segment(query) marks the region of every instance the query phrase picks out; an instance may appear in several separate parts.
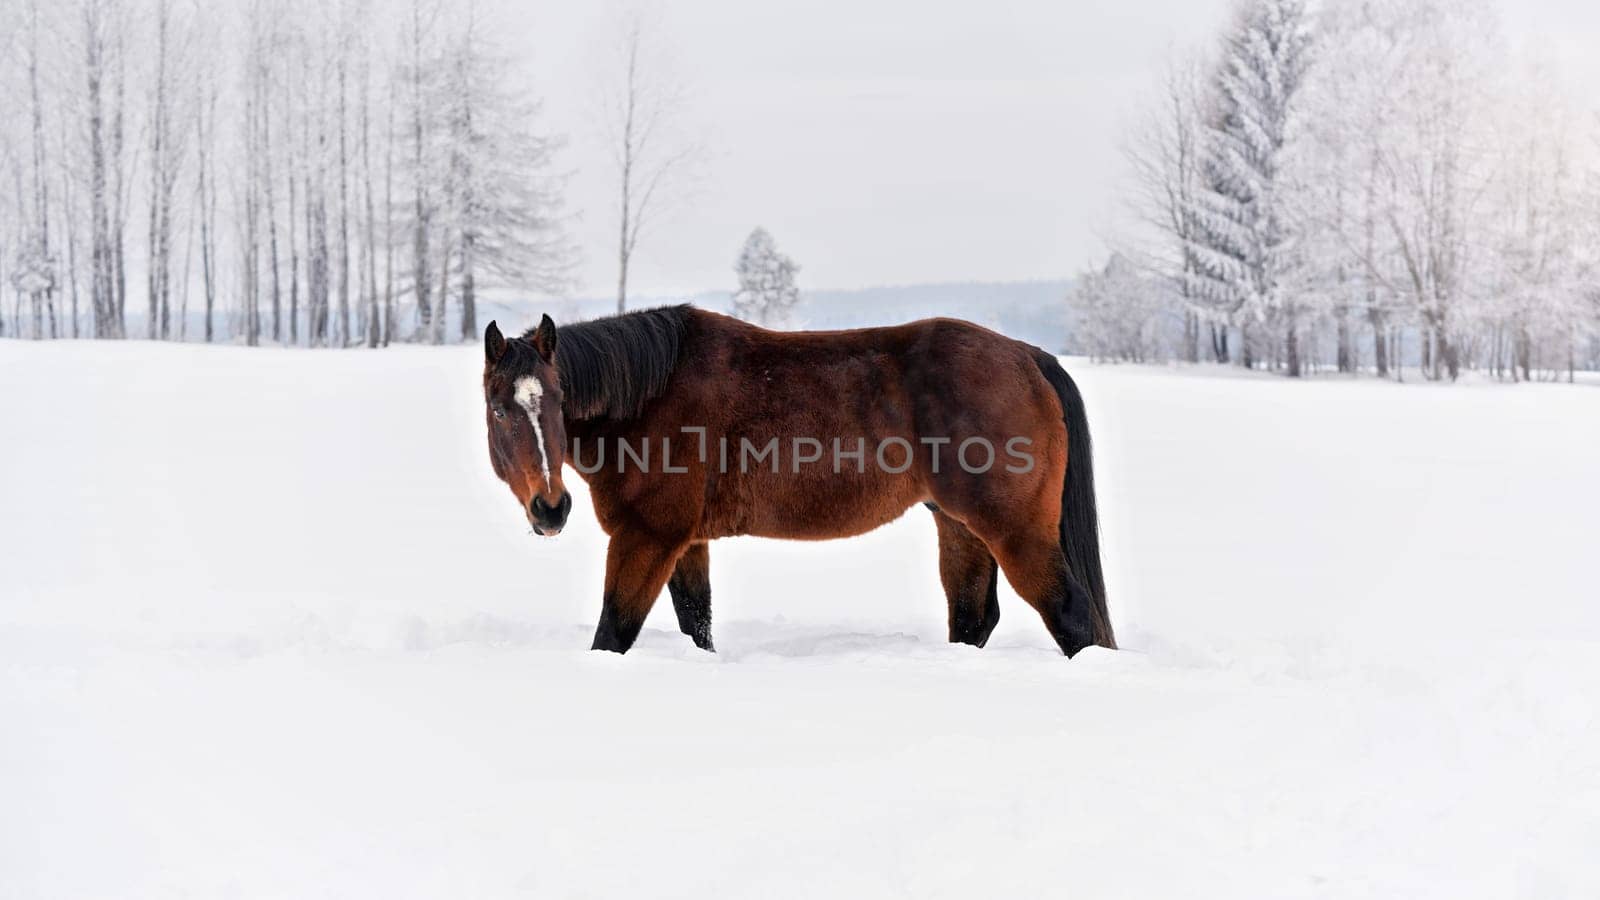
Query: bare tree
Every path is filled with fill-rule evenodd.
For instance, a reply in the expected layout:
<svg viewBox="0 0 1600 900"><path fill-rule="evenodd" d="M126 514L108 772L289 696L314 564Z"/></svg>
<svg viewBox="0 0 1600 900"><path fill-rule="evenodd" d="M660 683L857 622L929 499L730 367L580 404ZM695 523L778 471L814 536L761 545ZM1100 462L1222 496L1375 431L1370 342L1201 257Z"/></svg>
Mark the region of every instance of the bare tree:
<svg viewBox="0 0 1600 900"><path fill-rule="evenodd" d="M123 166L121 29L125 26L122 10L116 0L81 0L79 19L85 92L83 110L87 146L91 245L91 298L96 338L120 338L125 336L121 255L121 199Z"/></svg>
<svg viewBox="0 0 1600 900"><path fill-rule="evenodd" d="M432 113L426 81L429 60L424 56L437 11L432 6L425 8L423 0L411 0L409 19L403 38L409 58L403 75L408 95L408 122L413 200L412 243L412 283L418 318L418 337L431 336L433 311L430 301L430 235L436 202L429 187L431 160L428 143Z"/></svg>
<svg viewBox="0 0 1600 900"><path fill-rule="evenodd" d="M30 127L29 155L31 163L30 183L31 207L25 216L30 220L19 235L20 245L11 279L20 297L27 294L30 304L32 337L39 338L45 335L47 318L49 337L57 337L58 327L54 300L58 287L57 262L51 250L50 200L44 106L40 84L40 26L38 1L31 0L28 11L27 71ZM17 190L19 214L23 206L23 190Z"/></svg>
<svg viewBox="0 0 1600 900"><path fill-rule="evenodd" d="M1187 59L1168 64L1158 99L1124 142L1123 153L1135 181L1128 200L1134 217L1155 236L1154 244L1119 256L1123 264L1135 265L1156 275L1183 304L1184 329L1182 352L1185 361L1198 362L1201 325L1208 327L1210 353L1216 362L1229 361L1227 311L1208 304L1190 288L1199 270L1191 244L1199 237L1194 211L1202 188L1200 157L1205 100L1203 65L1199 60Z"/></svg>
<svg viewBox="0 0 1600 900"><path fill-rule="evenodd" d="M650 222L669 207L701 152L698 142L684 136L681 129L687 101L683 87L675 81L657 44L654 23L647 22L643 14L634 9L623 18L619 33L617 60L601 90L601 118L617 169L619 196L617 312L626 311L629 271L640 237Z"/></svg>
<svg viewBox="0 0 1600 900"><path fill-rule="evenodd" d="M126 154L126 72L128 19L125 8L119 5L107 22L111 25L110 42L112 53L112 107L110 121L110 152L107 159L110 165L110 199L107 247L118 331L118 336L125 336L127 276L125 238L128 212L131 208L129 195L134 181Z"/></svg>
<svg viewBox="0 0 1600 900"><path fill-rule="evenodd" d="M338 334L339 346L346 346L351 342L350 299L349 201L349 170L347 89L350 46L353 40L349 4L341 4L337 40L335 49L337 90L338 172L339 275L338 288Z"/></svg>
<svg viewBox="0 0 1600 900"><path fill-rule="evenodd" d="M304 179L305 122L301 120L302 129L298 143L294 127L296 102L304 102L306 81L304 71L306 54L304 38L289 40L285 48L285 74L282 87L282 129L285 152L285 180L287 189L286 232L289 254L288 343L298 345L299 335L300 279L300 249L297 236L301 223L298 213L299 187Z"/></svg>
<svg viewBox="0 0 1600 900"><path fill-rule="evenodd" d="M395 337L395 244L394 240L395 230L394 218L395 208L393 188L394 159L397 137L395 114L397 106L395 89L392 83L388 96L384 170L385 214L384 241L385 267L385 278L383 324L381 345L387 347Z"/></svg>
<svg viewBox="0 0 1600 900"><path fill-rule="evenodd" d="M183 46L183 35L173 40L174 23L171 0L155 0L155 69L152 77L149 119L147 125L149 140L149 212L146 267L148 314L147 337L167 339L171 335L172 254L173 247L174 193L181 170L185 143L181 132L174 127L175 107L178 97L174 71L181 69L183 62L174 52L174 45Z"/></svg>
<svg viewBox="0 0 1600 900"><path fill-rule="evenodd" d="M304 232L306 243L306 276L307 342L312 346L327 346L330 342L329 329L331 286L328 226L328 176L331 138L329 120L330 68L326 36L337 33L337 25L329 23L327 7L320 7L322 20L314 24L318 32L307 37L308 48L306 69L308 80L302 106L303 138L303 161Z"/></svg>
<svg viewBox="0 0 1600 900"><path fill-rule="evenodd" d="M551 172L553 155L562 142L533 129L541 107L514 87L510 61L484 32L474 4L469 2L461 17L464 24L448 50L439 105L445 124L441 135L446 169L441 231L447 248L446 263L453 255L460 297L460 335L464 341L477 338L476 296L481 288L498 285L551 294L567 286L571 255L561 214L563 178ZM447 286L448 264L441 274L441 292ZM443 327L443 318L437 318L436 335Z"/></svg>
<svg viewBox="0 0 1600 900"><path fill-rule="evenodd" d="M207 63L197 81L197 97L194 105L195 133L197 151L196 166L196 213L200 229L200 248L204 303L204 339L208 344L214 340L216 333L214 320L217 295L218 265L217 241L218 237L215 158L217 149L215 145L218 116L219 88L216 70Z"/></svg>
<svg viewBox="0 0 1600 900"><path fill-rule="evenodd" d="M71 161L71 142L68 136L67 115L59 115L61 131L59 146L61 198L67 255L65 267L67 284L70 295L71 338L80 338L80 293L78 275L78 228L77 197L74 187L76 173Z"/></svg>
<svg viewBox="0 0 1600 900"><path fill-rule="evenodd" d="M332 6L297 0L230 0L219 6L188 0L72 0L63 8L38 0L12 0L12 27L0 37L0 312L0 326L8 335L124 337L128 278L143 280L141 336L185 339L191 289L204 340L382 346L394 339L402 308L416 297L419 340L446 340L446 307L459 299L460 326L472 333L482 290L501 286L548 292L565 286L571 256L560 205L565 180L550 168L560 139L538 131L539 106L470 3L446 20L431 0L414 0L397 46L376 37L379 7L370 0L344 0ZM127 230L133 215L141 218L130 248Z"/></svg>
<svg viewBox="0 0 1600 900"><path fill-rule="evenodd" d="M361 42L360 89L360 162L363 180L364 226L362 249L364 261L362 302L364 339L369 348L379 347L383 329L377 300L376 237L376 218L374 204L373 171L371 148L371 111L372 51L370 40L364 37Z"/></svg>
<svg viewBox="0 0 1600 900"><path fill-rule="evenodd" d="M283 338L282 318L283 314L278 224L277 179L274 174L274 162L277 150L272 138L273 102L278 93L274 85L277 59L283 54L285 42L282 24L270 23L264 39L266 53L260 61L261 97L260 117L263 197L267 234L267 262L270 278L271 335L273 342L281 343ZM288 138L286 133L279 140Z"/></svg>

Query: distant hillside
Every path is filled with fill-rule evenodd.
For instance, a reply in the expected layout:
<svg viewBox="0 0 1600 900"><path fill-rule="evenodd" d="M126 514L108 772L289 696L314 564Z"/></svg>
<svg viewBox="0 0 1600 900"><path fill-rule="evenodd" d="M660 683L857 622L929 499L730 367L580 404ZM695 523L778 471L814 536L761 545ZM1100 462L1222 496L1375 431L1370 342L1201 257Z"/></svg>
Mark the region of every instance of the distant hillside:
<svg viewBox="0 0 1600 900"><path fill-rule="evenodd" d="M1066 280L999 283L963 283L893 286L840 290L827 289L804 291L797 312L798 327L814 329L850 328L899 323L937 315L966 319L1056 352L1078 352L1065 299L1072 283ZM484 314L514 323L519 328L538 311L547 311L559 321L605 315L614 310L613 298L578 298L548 301L528 300L498 300L484 303ZM725 312L730 308L731 293L719 291L686 296L654 296L634 298L629 306L637 308L689 301L700 307Z"/></svg>

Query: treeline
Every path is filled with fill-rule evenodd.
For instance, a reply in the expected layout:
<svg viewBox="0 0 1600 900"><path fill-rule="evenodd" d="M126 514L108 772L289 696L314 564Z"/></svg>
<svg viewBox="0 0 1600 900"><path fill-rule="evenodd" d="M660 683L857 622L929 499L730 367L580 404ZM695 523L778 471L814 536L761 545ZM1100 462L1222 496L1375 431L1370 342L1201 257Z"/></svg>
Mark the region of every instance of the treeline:
<svg viewBox="0 0 1600 900"><path fill-rule="evenodd" d="M1550 66L1512 53L1489 6L1478 0L1328 0L1314 9L1302 0L1245 0L1213 51L1171 65L1158 96L1124 145L1134 178L1127 201L1139 224L1109 264L1082 277L1074 296L1095 353L1112 359L1214 361L1301 375L1312 368L1399 377L1409 364L1430 380L1453 379L1469 367L1506 379L1569 378L1574 369L1600 367L1600 119Z"/></svg>
<svg viewBox="0 0 1600 900"><path fill-rule="evenodd" d="M559 139L539 131L538 107L470 2L444 10L427 0L236 0L211 4L160 0L13 0L0 6L8 26L0 48L0 166L10 190L0 191L0 292L0 335L272 342L316 346L385 345L398 339L437 342L475 333L477 294L493 284L550 292L564 286L572 255L563 227L562 180L551 167Z"/></svg>

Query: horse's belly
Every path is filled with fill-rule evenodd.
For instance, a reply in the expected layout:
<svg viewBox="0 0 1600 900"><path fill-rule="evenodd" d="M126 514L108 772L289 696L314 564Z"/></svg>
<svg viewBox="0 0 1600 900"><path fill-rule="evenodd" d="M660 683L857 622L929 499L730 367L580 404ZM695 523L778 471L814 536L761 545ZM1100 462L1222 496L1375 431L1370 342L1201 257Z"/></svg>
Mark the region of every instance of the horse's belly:
<svg viewBox="0 0 1600 900"><path fill-rule="evenodd" d="M849 515L812 518L795 518L755 522L743 533L759 537L798 540L825 540L852 537L867 533L899 518L916 501L873 509L870 514L858 513Z"/></svg>
<svg viewBox="0 0 1600 900"><path fill-rule="evenodd" d="M781 539L818 540L851 537L869 532L899 518L908 508L926 499L924 488L913 478L867 479L837 479L824 484L786 483L781 477L734 492L710 511L708 537L744 535Z"/></svg>

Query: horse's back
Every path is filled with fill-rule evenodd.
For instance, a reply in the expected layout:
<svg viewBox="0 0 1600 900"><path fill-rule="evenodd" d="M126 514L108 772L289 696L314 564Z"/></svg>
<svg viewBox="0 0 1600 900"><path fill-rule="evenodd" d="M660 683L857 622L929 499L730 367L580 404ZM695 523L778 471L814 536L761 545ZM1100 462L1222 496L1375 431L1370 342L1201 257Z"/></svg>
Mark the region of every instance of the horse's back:
<svg viewBox="0 0 1600 900"><path fill-rule="evenodd" d="M1031 498L1059 491L1060 471L1049 460L1065 454L1059 402L1036 364L1037 348L962 320L938 318L891 326L840 331L775 332L712 313L696 311L685 350L686 378L695 379L697 399L681 415L704 417L713 447L726 436L732 455L708 474L706 535L743 534L795 538L841 537L866 532L898 517L911 505L931 499L960 513L1011 496ZM779 469L744 466L744 442L759 448L778 441ZM1007 451L1047 456L1035 474L1009 472L1022 460ZM822 459L797 465L796 440L812 453L820 443Z"/></svg>

